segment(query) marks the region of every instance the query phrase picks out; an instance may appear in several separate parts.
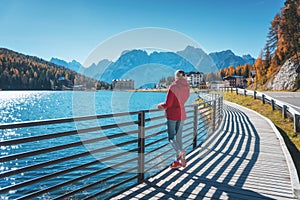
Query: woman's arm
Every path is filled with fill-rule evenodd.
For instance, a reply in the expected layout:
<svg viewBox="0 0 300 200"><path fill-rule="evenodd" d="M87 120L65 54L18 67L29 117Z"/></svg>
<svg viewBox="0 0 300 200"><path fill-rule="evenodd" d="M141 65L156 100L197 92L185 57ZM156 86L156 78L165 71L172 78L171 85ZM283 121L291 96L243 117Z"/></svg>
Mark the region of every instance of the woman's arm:
<svg viewBox="0 0 300 200"><path fill-rule="evenodd" d="M172 107L174 100L174 93L169 89L167 94L166 101L162 103L158 104L158 109L165 110L171 107Z"/></svg>

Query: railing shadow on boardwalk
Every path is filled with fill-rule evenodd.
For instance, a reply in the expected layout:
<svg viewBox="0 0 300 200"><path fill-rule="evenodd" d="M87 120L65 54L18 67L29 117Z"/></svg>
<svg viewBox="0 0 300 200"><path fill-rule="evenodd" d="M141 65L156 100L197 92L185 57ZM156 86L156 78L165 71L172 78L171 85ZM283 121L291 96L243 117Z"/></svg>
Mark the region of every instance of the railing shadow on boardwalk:
<svg viewBox="0 0 300 200"><path fill-rule="evenodd" d="M257 161L260 150L260 138L255 128L247 116L242 112L234 108L224 105L224 119L222 124L216 132L198 148L187 156L188 164L186 168L177 170L165 169L159 174L150 178L143 183L129 190L122 195L115 197L115 199L147 199L154 197L161 199L201 199L205 198L214 199L221 199L225 198L232 199L273 199L248 189L243 189L243 186L254 165Z"/></svg>

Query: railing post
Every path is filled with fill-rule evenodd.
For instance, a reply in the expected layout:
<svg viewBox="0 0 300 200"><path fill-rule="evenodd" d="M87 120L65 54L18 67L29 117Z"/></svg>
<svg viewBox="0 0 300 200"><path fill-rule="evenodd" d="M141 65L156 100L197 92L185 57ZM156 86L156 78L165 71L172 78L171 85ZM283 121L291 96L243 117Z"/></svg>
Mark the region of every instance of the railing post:
<svg viewBox="0 0 300 200"><path fill-rule="evenodd" d="M222 121L223 117L223 97L218 98L220 99L220 118L221 116L220 123Z"/></svg>
<svg viewBox="0 0 300 200"><path fill-rule="evenodd" d="M145 148L145 111L140 111L138 115L138 183L142 183L144 180L144 162L145 154L144 156Z"/></svg>
<svg viewBox="0 0 300 200"><path fill-rule="evenodd" d="M215 131L216 119L216 100L215 100L211 103L213 103L212 106L213 111L212 114L212 123L213 133Z"/></svg>
<svg viewBox="0 0 300 200"><path fill-rule="evenodd" d="M254 91L254 97L253 95L254 99L258 98L256 97L257 93L258 92Z"/></svg>
<svg viewBox="0 0 300 200"><path fill-rule="evenodd" d="M218 104L217 110L218 112L217 111L218 114L218 118L217 125L218 127L221 121L221 99L219 96L217 100Z"/></svg>
<svg viewBox="0 0 300 200"><path fill-rule="evenodd" d="M244 96L248 95L247 94L247 92L245 88L244 90Z"/></svg>
<svg viewBox="0 0 300 200"><path fill-rule="evenodd" d="M282 107L282 117L283 119L287 118L287 107L288 106L284 105Z"/></svg>
<svg viewBox="0 0 300 200"><path fill-rule="evenodd" d="M236 93L238 96L238 88L236 88Z"/></svg>
<svg viewBox="0 0 300 200"><path fill-rule="evenodd" d="M275 102L272 98L271 101L272 112L273 111L275 110Z"/></svg>
<svg viewBox="0 0 300 200"><path fill-rule="evenodd" d="M266 95L262 94L262 103L265 104L265 96Z"/></svg>
<svg viewBox="0 0 300 200"><path fill-rule="evenodd" d="M294 114L294 132L298 133L299 131L300 133L300 120L299 122L300 118L300 115L296 114Z"/></svg>
<svg viewBox="0 0 300 200"><path fill-rule="evenodd" d="M195 105L194 108L194 124L193 139L193 148L194 150L197 146L197 137L198 121L198 105Z"/></svg>
<svg viewBox="0 0 300 200"><path fill-rule="evenodd" d="M220 104L219 98L216 98L216 120L215 127L218 127L219 124L220 114L219 112Z"/></svg>

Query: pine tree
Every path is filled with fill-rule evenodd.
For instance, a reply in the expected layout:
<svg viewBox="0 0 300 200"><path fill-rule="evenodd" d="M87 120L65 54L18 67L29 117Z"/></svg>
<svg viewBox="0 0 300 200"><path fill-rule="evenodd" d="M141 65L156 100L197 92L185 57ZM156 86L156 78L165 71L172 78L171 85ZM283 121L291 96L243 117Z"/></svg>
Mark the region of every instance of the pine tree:
<svg viewBox="0 0 300 200"><path fill-rule="evenodd" d="M274 18L272 22L271 23L271 28L270 26L269 31L267 37L267 41L266 45L265 50L268 50L270 55L274 54L274 53L277 48L278 36L278 32L280 20L280 15L277 13Z"/></svg>
<svg viewBox="0 0 300 200"><path fill-rule="evenodd" d="M278 32L280 20L280 15L278 14L276 14L273 21L271 22L271 26L269 29L269 31L267 37L267 41L264 50L264 57L266 62L266 66L267 68L271 65L271 61L275 56L275 52L277 49L278 36Z"/></svg>

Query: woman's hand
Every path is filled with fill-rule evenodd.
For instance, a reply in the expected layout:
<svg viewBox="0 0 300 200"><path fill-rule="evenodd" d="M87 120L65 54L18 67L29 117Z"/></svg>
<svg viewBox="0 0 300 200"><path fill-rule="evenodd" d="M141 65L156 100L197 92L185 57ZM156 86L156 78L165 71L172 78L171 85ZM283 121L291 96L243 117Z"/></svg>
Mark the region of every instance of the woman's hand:
<svg viewBox="0 0 300 200"><path fill-rule="evenodd" d="M157 108L160 110L164 110L164 107L160 104L158 104Z"/></svg>

